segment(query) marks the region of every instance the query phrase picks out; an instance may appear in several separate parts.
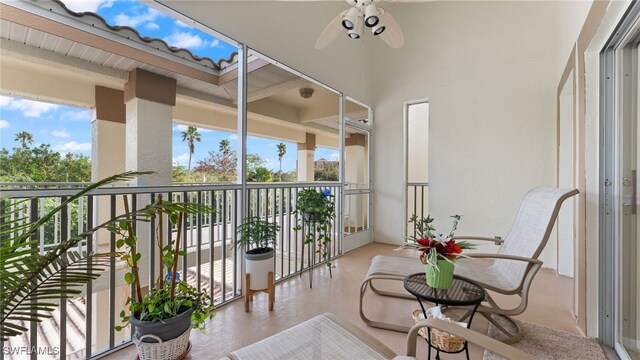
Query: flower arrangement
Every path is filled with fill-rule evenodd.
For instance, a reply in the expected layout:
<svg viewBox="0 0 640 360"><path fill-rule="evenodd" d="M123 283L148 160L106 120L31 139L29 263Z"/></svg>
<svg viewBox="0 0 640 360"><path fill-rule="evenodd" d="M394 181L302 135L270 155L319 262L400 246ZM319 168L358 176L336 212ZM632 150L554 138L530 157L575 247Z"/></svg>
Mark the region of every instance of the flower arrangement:
<svg viewBox="0 0 640 360"><path fill-rule="evenodd" d="M409 223L415 223L416 235L407 238L401 249L415 249L421 252L420 257L420 261L424 264L431 267L438 268L438 260L444 260L451 263L459 256L461 256L462 251L468 249L473 249L474 245L466 241L456 241L453 233L457 230L458 224L461 219L462 215L452 215L453 223L452 228L448 234L437 232L435 227L433 226L434 218L428 216L425 218L414 215L410 218Z"/></svg>

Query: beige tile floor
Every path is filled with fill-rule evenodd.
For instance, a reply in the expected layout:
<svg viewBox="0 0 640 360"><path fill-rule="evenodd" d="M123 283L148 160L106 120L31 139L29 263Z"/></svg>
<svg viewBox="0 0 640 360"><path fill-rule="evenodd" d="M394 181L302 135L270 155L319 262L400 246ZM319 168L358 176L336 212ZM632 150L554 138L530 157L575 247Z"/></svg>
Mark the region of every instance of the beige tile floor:
<svg viewBox="0 0 640 360"><path fill-rule="evenodd" d="M244 312L243 301L237 301L218 308L215 319L209 325L207 334L192 332L191 339L193 347L188 359L218 359L230 351L260 340L324 312L331 312L355 324L380 340L397 353L404 354L405 344L405 334L366 327L359 317L358 310L359 289L371 259L374 255L391 253L395 246L380 244L371 244L346 254L336 261L332 280L325 266L314 269L314 288L309 290L308 274L293 278L277 285L274 312L268 312L266 294L256 295L251 313ZM518 319L577 334L578 332L571 311L573 280L559 275L554 271L542 268L534 281L528 309ZM419 307L416 301L376 297L372 296L365 299L365 306L370 316L401 324L412 325L411 311ZM135 347L131 346L105 358L110 359L135 359ZM479 315L473 322L472 329L486 333L488 322ZM471 359L482 359L482 350L471 345ZM426 359L426 347L422 340L418 347L418 359ZM442 359L463 359L463 354L443 355ZM396 252L392 255L403 255Z"/></svg>

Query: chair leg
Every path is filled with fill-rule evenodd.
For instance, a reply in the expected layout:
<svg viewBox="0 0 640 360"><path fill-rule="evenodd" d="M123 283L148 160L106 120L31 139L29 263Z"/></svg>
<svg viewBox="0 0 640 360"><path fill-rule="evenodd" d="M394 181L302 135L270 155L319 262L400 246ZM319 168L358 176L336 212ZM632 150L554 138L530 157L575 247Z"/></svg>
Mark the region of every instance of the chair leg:
<svg viewBox="0 0 640 360"><path fill-rule="evenodd" d="M268 307L269 305L269 311L273 311L275 296L274 272L269 272L268 276L269 280L268 295L269 302Z"/></svg>
<svg viewBox="0 0 640 360"><path fill-rule="evenodd" d="M250 302L252 299L252 295L250 290L250 274L245 274L245 295L244 302L245 312L249 312L250 310Z"/></svg>
<svg viewBox="0 0 640 360"><path fill-rule="evenodd" d="M363 310L363 299L367 289L367 287L371 287L371 280L365 280L361 286L359 302L359 313L362 320L365 324L371 327L383 329L405 333L409 333L410 327L374 321L366 317ZM392 295L382 295L385 296L394 296ZM398 295L394 297L403 297Z"/></svg>
<svg viewBox="0 0 640 360"><path fill-rule="evenodd" d="M505 315L497 314L486 313L482 312L481 314L492 324L506 336L506 339L496 339L506 344L514 344L519 342L523 337L523 332L522 328L518 322L510 317ZM499 317L509 323L509 327L510 327L516 331L509 331L503 326L493 317L494 315Z"/></svg>
<svg viewBox="0 0 640 360"><path fill-rule="evenodd" d="M371 289L374 293L380 296L394 297L398 298L402 298L406 299L415 300L415 297L409 294L403 294L395 292L387 291L380 290L374 287L373 282L373 280L368 280L365 282L368 282Z"/></svg>

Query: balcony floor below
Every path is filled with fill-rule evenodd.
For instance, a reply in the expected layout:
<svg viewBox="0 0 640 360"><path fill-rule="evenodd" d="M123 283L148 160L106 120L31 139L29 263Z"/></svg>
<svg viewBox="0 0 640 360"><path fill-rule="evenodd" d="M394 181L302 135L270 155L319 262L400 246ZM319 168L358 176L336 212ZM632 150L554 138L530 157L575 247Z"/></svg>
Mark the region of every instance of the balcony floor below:
<svg viewBox="0 0 640 360"><path fill-rule="evenodd" d="M274 311L268 312L267 294L256 295L251 313L245 313L243 301L237 301L220 307L206 334L193 331L191 335L192 349L188 359L218 359L229 352L260 340L325 312L330 312L355 324L374 336L397 353L404 354L406 334L367 327L360 319L358 313L359 289L372 257L378 254L403 255L412 256L409 252L405 254L392 251L397 246L381 244L370 244L344 255L336 261L332 280L326 267L319 267L314 270L313 289L309 289L309 275L305 272L302 277L296 276L277 285ZM528 308L518 319L579 335L572 312L572 298L573 279L558 275L554 270L542 269L534 279ZM409 325L413 323L410 313L419 306L416 301L386 298L369 295L365 300L367 313L390 322ZM136 350L133 345L110 355L105 359L135 359ZM472 329L485 333L489 323L480 315L473 320ZM482 349L471 345L471 359L482 359ZM420 340L418 347L418 358L426 358L426 345ZM447 359L464 359L463 354L446 355Z"/></svg>

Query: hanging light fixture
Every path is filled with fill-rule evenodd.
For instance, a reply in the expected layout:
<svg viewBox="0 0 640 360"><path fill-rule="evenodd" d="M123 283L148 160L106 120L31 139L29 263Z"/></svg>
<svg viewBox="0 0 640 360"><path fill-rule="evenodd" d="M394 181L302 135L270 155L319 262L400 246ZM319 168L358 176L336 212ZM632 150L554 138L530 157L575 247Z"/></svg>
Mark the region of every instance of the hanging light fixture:
<svg viewBox="0 0 640 360"><path fill-rule="evenodd" d="M378 22L378 23L376 26L372 27L372 34L375 36L379 35L385 31L386 27L382 22Z"/></svg>
<svg viewBox="0 0 640 360"><path fill-rule="evenodd" d="M373 3L369 3L364 9L364 22L367 27L372 27L376 26L379 22L379 14L378 10L374 4Z"/></svg>
<svg viewBox="0 0 640 360"><path fill-rule="evenodd" d="M359 15L356 19L353 28L349 30L348 35L351 39L358 39L362 36L363 20L363 16Z"/></svg>
<svg viewBox="0 0 640 360"><path fill-rule="evenodd" d="M355 6L351 8L343 15L342 24L343 27L348 30L353 30L355 26L358 17L361 16L361 12L359 8Z"/></svg>

